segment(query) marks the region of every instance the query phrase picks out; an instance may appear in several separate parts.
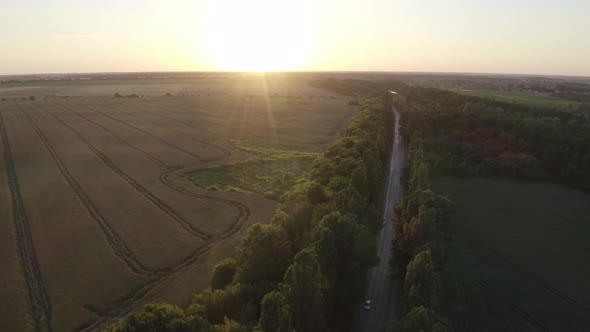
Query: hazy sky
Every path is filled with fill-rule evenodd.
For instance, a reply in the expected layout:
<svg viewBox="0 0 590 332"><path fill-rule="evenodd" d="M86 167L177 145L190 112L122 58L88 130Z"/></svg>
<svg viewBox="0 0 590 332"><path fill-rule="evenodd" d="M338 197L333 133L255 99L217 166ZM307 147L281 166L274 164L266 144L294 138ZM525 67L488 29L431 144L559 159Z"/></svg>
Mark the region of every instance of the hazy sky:
<svg viewBox="0 0 590 332"><path fill-rule="evenodd" d="M0 74L71 72L199 70L342 70L474 72L590 75L590 0L581 0L312 0L285 1L275 0L172 0L166 1L136 0L0 0Z"/></svg>

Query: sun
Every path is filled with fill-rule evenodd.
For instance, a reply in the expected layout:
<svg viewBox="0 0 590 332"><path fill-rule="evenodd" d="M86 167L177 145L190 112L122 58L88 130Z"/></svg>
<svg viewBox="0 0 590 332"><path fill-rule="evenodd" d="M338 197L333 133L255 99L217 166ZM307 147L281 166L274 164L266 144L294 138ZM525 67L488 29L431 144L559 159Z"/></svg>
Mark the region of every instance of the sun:
<svg viewBox="0 0 590 332"><path fill-rule="evenodd" d="M216 0L208 9L205 36L206 42L204 46L212 67L224 70L247 71L286 71L299 69L305 65L308 58L311 45L311 23L306 18L306 9L302 2L291 2L260 0L248 1Z"/></svg>

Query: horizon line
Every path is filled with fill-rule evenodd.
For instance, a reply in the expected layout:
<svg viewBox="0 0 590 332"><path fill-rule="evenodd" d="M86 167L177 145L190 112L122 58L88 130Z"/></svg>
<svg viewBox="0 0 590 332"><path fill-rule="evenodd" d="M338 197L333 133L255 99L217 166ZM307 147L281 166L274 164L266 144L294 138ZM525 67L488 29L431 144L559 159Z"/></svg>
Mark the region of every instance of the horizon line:
<svg viewBox="0 0 590 332"><path fill-rule="evenodd" d="M590 75L554 74L511 73L505 72L472 72L468 71L464 72L448 71L404 71L382 70L279 70L257 71L219 70L190 70L186 71L180 70L151 70L149 71L112 71L80 72L50 72L22 74L0 74L0 78L45 76L56 75L93 75L140 74L156 73L163 74L169 73L171 74L194 73L216 73L239 74L256 74L279 73L299 73L303 74L310 73L318 73L361 74L407 74L430 75L442 75L481 76L510 76L557 77L566 77L590 79Z"/></svg>

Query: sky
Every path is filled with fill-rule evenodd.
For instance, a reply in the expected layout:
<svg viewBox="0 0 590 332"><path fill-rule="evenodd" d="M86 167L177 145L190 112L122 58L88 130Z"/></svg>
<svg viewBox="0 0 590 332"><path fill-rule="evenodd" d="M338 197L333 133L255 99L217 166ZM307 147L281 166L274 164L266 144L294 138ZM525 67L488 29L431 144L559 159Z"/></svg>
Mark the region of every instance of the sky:
<svg viewBox="0 0 590 332"><path fill-rule="evenodd" d="M165 1L143 0L0 0L0 75L43 73L154 71L291 70L318 71L403 71L500 73L590 76L590 0L580 0L304 0L292 1L270 0L173 0Z"/></svg>

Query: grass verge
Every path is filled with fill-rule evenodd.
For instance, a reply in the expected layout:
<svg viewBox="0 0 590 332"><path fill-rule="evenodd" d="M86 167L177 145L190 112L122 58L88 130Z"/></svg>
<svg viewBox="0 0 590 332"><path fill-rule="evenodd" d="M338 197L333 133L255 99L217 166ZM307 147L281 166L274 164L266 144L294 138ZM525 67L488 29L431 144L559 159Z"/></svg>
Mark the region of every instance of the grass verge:
<svg viewBox="0 0 590 332"><path fill-rule="evenodd" d="M309 169L317 153L312 151L305 151L282 145L270 145L256 141L235 140L231 142L237 147L254 155L247 160L230 164L210 167L206 169L184 174L187 178L198 186L212 190L254 193L268 198L278 200L287 191L294 186Z"/></svg>

